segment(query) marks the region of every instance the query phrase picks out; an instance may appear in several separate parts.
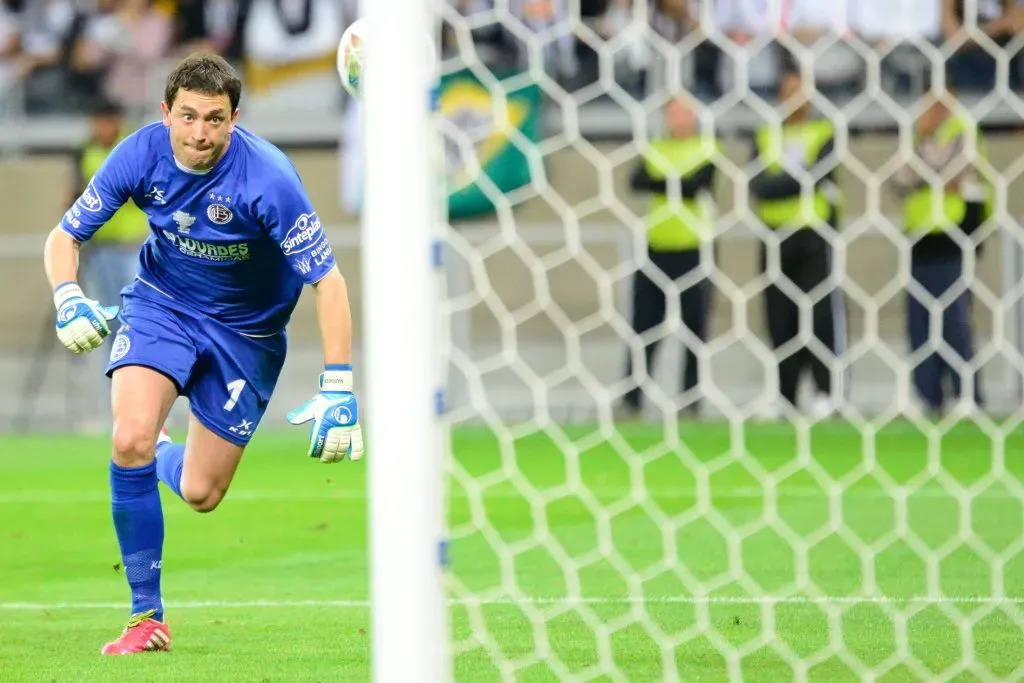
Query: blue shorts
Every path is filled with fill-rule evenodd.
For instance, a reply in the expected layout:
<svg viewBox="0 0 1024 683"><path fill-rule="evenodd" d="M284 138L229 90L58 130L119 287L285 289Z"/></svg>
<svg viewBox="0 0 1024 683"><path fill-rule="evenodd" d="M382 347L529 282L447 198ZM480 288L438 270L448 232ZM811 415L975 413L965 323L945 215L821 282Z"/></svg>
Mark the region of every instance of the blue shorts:
<svg viewBox="0 0 1024 683"><path fill-rule="evenodd" d="M247 444L265 412L284 363L287 343L284 331L269 337L251 337L243 335L208 317L186 313L136 296L124 294L120 316L122 325L111 344L107 376L122 366L145 366L163 373L176 384L179 394L188 397L192 414L210 430L232 443L242 446Z"/></svg>

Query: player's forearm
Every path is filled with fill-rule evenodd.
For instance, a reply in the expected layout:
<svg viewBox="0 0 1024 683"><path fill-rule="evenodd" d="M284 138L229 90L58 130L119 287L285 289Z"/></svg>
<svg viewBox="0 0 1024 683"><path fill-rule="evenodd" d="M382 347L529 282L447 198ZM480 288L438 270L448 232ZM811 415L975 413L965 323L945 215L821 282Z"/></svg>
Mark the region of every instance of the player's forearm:
<svg viewBox="0 0 1024 683"><path fill-rule="evenodd" d="M80 244L61 228L57 227L52 230L47 239L44 248L44 266L48 280L52 289L65 282L77 281Z"/></svg>
<svg viewBox="0 0 1024 683"><path fill-rule="evenodd" d="M351 364L352 332L352 320L347 285L341 274L336 268L314 286L317 315L323 345L325 365Z"/></svg>

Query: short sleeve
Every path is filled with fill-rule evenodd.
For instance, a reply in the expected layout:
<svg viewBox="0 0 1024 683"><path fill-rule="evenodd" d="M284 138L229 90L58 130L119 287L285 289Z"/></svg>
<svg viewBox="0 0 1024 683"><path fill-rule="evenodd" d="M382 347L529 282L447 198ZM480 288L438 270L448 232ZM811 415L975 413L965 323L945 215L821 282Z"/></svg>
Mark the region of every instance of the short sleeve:
<svg viewBox="0 0 1024 683"><path fill-rule="evenodd" d="M131 196L131 191L136 179L135 146L135 136L129 136L114 148L96 173L93 178L87 180L83 191L61 220L60 227L79 242L87 241L124 205Z"/></svg>
<svg viewBox="0 0 1024 683"><path fill-rule="evenodd" d="M322 279L335 267L335 259L331 245L311 201L296 172L292 168L281 172L264 184L262 195L257 205L257 217L278 245L292 269L308 284L314 284Z"/></svg>

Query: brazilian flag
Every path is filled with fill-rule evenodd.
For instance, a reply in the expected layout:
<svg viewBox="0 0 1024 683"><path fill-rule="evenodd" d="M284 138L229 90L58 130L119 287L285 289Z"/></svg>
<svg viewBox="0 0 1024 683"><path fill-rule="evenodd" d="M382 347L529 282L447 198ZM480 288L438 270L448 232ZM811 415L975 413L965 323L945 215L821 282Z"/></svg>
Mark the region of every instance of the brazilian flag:
<svg viewBox="0 0 1024 683"><path fill-rule="evenodd" d="M493 213L496 207L471 175L473 155L476 160L475 164L500 193L506 193L531 183L531 171L525 154L512 141L512 131L518 130L521 135L520 145L531 144L538 140L540 121L540 90L535 84L494 93L468 70L446 75L441 81L438 112L448 125L462 133L457 137L446 131L444 139L449 218L453 220L476 217ZM506 107L495 106L495 98L500 103L502 92L506 99Z"/></svg>

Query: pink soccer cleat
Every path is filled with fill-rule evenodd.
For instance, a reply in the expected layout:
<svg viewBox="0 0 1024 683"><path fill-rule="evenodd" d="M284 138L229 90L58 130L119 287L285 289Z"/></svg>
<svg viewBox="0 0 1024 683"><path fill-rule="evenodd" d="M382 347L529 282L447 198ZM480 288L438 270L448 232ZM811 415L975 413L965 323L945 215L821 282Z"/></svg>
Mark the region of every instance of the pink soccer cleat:
<svg viewBox="0 0 1024 683"><path fill-rule="evenodd" d="M155 651L170 650L171 636L166 624L152 618L156 610L149 611L131 616L121 636L115 641L106 644L101 651L103 655L121 655Z"/></svg>

